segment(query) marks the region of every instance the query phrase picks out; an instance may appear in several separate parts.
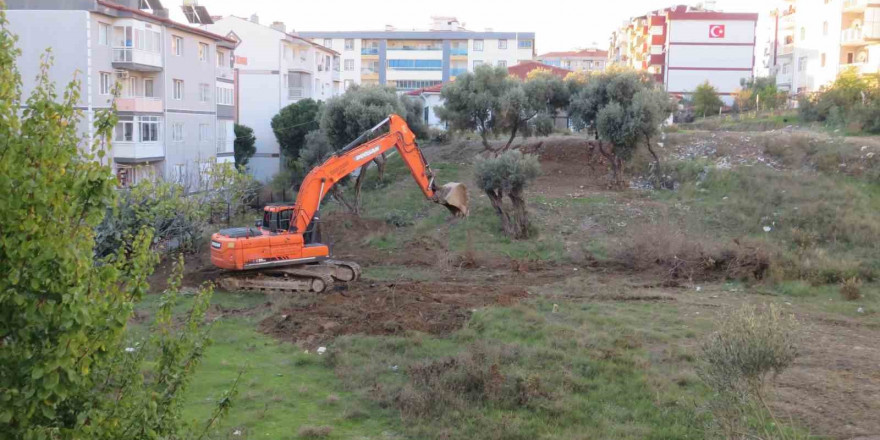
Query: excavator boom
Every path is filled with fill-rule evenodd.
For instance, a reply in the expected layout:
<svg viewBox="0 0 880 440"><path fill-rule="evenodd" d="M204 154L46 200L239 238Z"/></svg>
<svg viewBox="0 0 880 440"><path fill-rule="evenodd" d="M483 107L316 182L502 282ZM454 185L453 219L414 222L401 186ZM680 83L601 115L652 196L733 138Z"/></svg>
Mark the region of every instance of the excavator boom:
<svg viewBox="0 0 880 440"><path fill-rule="evenodd" d="M211 260L215 266L231 271L232 275L220 280L221 287L232 290L287 291L308 290L322 292L335 281L355 281L361 275L357 263L331 260L329 248L321 243L315 225L322 200L334 185L347 176L394 147L410 170L412 176L423 193L429 200L444 205L456 216L466 216L468 212L466 188L461 184L452 182L439 187L435 184L433 172L416 144L415 137L403 118L397 115L391 115L309 172L301 185L294 205L277 205L264 207L264 220L258 221L257 228L233 228L222 230L212 236ZM377 136L376 132L388 125L388 132Z"/></svg>

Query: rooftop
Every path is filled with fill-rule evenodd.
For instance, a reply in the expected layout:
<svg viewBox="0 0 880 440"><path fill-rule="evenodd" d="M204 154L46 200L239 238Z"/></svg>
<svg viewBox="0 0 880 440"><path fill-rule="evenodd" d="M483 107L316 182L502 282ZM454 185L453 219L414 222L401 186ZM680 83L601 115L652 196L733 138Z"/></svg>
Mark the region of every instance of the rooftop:
<svg viewBox="0 0 880 440"><path fill-rule="evenodd" d="M537 57L538 59L545 58L607 58L607 51L598 49L584 49L582 50L555 52L551 52L540 55Z"/></svg>
<svg viewBox="0 0 880 440"><path fill-rule="evenodd" d="M135 15L165 24L176 29L186 31L233 45L236 43L235 40L182 23L171 20L171 19L137 9L124 6L108 0L96 0L97 6ZM95 12L102 12L101 9Z"/></svg>
<svg viewBox="0 0 880 440"><path fill-rule="evenodd" d="M535 70L546 70L555 75L564 78L573 71L566 69L545 64L535 61L525 61L508 68L508 73L521 79L526 79L529 73Z"/></svg>

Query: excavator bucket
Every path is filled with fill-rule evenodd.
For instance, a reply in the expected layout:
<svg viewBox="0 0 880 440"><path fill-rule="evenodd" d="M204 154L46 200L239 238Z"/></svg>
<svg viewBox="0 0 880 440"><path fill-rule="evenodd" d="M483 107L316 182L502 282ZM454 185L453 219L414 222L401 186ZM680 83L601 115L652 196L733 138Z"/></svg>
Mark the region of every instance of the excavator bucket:
<svg viewBox="0 0 880 440"><path fill-rule="evenodd" d="M443 205L452 212L456 216L465 218L468 214L468 198L467 189L464 184L455 182L449 182L436 191L437 202Z"/></svg>

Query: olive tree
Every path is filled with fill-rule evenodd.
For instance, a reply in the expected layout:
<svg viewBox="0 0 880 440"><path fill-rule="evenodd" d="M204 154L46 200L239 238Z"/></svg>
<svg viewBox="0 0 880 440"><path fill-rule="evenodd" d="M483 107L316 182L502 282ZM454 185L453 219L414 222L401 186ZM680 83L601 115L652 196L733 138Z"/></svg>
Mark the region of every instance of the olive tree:
<svg viewBox="0 0 880 440"><path fill-rule="evenodd" d="M532 229L528 216L524 195L524 191L528 184L540 174L540 167L537 157L530 155L523 155L520 151L511 150L492 158L479 158L475 167L475 178L477 187L486 193L494 210L499 217L503 231L508 235L517 239L527 238L531 235ZM505 194L510 201L510 208L503 203Z"/></svg>
<svg viewBox="0 0 880 440"><path fill-rule="evenodd" d="M156 262L156 254L149 250L154 231L147 227L139 229L120 249L95 262L95 228L116 201L116 179L106 161L112 130L116 123L115 108L95 114L93 143L76 131L83 116L78 108L81 86L76 79L67 86L60 99L49 73L50 55L44 56L31 96L23 102L21 79L14 62L20 53L14 47L15 37L9 33L4 13L0 9L0 140L0 273L0 361L0 432L4 438L39 439L142 439L198 437L181 419L182 395L208 344L203 323L211 292L208 288L196 293L190 314L181 322L170 317L179 283L172 283L147 337L128 341L125 329L133 310L148 288L147 280ZM215 415L221 414L229 405L228 395L223 397ZM216 417L198 428L206 432Z"/></svg>
<svg viewBox="0 0 880 440"><path fill-rule="evenodd" d="M515 139L535 117L542 114L552 117L558 109L564 107L568 100L568 90L562 79L545 70L532 71L525 81L521 81L509 75L504 67L478 66L473 73L467 73L457 76L456 81L446 84L440 93L444 100L444 105L437 109L438 116L449 124L453 130L464 131L476 131L480 133L483 145L485 151L498 154L510 149ZM504 133L508 133L508 141L503 145L496 148L489 143L489 138Z"/></svg>
<svg viewBox="0 0 880 440"><path fill-rule="evenodd" d="M397 95L393 88L381 86L352 86L343 95L329 99L320 112L320 130L325 134L327 139L334 150L338 150L385 119L391 114L407 115L407 109ZM335 199L341 202L355 214L359 214L361 207L361 190L369 163L362 166L354 184L354 201L347 201L343 194L341 185L335 185L331 191ZM383 179L386 156L382 154L374 160L377 166L379 178Z"/></svg>
<svg viewBox="0 0 880 440"><path fill-rule="evenodd" d="M501 116L503 112L511 113L513 107L509 101L505 107L502 103L505 97L508 101L511 97L521 98L520 94L516 94L511 90L517 87L516 81L510 78L505 68L483 65L476 67L473 73L467 72L457 76L455 81L445 84L440 93L444 104L436 109L437 115L443 120L448 123L451 130L458 131L475 131L480 134L484 151L495 151L489 142L490 137L494 136L497 130L504 130L504 124Z"/></svg>
<svg viewBox="0 0 880 440"><path fill-rule="evenodd" d="M570 100L569 111L575 126L595 135L599 152L608 160L612 173L613 184L621 186L625 162L632 157L640 142L644 142L649 148L659 172L659 157L655 154L651 143L658 133L662 122L669 114L671 107L668 96L657 87L646 75L632 71L614 70L591 77Z"/></svg>

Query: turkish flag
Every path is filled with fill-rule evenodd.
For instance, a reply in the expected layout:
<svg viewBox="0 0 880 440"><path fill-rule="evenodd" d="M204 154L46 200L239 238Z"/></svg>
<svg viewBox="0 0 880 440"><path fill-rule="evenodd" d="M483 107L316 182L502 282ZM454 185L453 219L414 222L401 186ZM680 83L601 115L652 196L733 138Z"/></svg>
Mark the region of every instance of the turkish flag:
<svg viewBox="0 0 880 440"><path fill-rule="evenodd" d="M709 26L709 38L725 38L725 25L714 24Z"/></svg>

